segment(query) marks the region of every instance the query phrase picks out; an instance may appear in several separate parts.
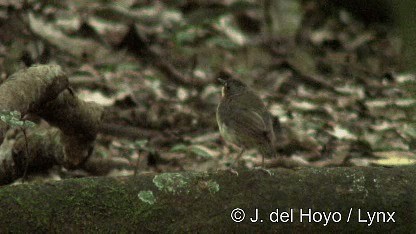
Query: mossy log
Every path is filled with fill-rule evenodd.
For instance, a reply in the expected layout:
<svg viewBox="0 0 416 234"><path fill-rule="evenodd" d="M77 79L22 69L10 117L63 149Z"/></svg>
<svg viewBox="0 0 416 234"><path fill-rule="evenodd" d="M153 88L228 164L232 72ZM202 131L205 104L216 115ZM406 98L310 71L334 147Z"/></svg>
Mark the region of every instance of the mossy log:
<svg viewBox="0 0 416 234"><path fill-rule="evenodd" d="M21 70L15 73L0 85L0 111L18 111L23 115L24 115L37 109L42 105L56 98L62 91L68 87L69 83L67 78L60 66L54 65L36 65L26 69ZM0 144L1 144L8 127L5 122L0 121Z"/></svg>
<svg viewBox="0 0 416 234"><path fill-rule="evenodd" d="M78 168L84 164L92 154L96 136L100 128L104 111L102 107L92 102L86 102L78 98L68 86L69 84L67 76L58 65L36 65L19 71L14 74L0 86L0 111L8 112L17 110L23 115L31 113L41 117L49 123L60 129L39 127L33 130L25 130L14 139L7 139L13 142L2 141L9 126L0 119L0 185L8 184L30 172L43 171L55 165L60 165L68 169Z"/></svg>
<svg viewBox="0 0 416 234"><path fill-rule="evenodd" d="M261 170L239 171L238 175L229 171L208 172L190 172L155 174L145 174L134 177L110 177L74 179L40 184L26 184L14 186L5 186L0 189L0 231L5 232L98 232L102 233L115 232L201 232L218 233L243 231L248 232L297 232L301 231L316 232L373 232L414 233L416 229L416 167L398 167L394 168L321 168L275 169L268 172ZM235 208L243 209L246 213L245 219L239 223L232 222L231 213ZM270 219L277 220L276 209L279 209L279 222L273 223ZM250 221L256 219L256 208L260 217L255 224ZM236 217L242 217L240 213L236 213ZM330 217L328 223L324 217Z"/></svg>

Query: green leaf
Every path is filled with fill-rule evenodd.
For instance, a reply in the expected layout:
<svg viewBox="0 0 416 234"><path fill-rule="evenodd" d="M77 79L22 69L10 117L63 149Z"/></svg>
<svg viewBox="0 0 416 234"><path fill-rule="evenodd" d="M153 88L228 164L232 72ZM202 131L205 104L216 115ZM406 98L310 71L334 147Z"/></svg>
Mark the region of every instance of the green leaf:
<svg viewBox="0 0 416 234"><path fill-rule="evenodd" d="M192 43L198 36L198 35L202 29L203 28L198 27L190 26L186 28L177 32L174 36L174 40L177 45L183 45L187 43Z"/></svg>
<svg viewBox="0 0 416 234"><path fill-rule="evenodd" d="M15 119L19 119L20 121L21 117L21 113L18 111L0 111L0 116L1 120L6 121L4 120Z"/></svg>
<svg viewBox="0 0 416 234"><path fill-rule="evenodd" d="M24 122L23 127L26 128L32 128L36 126L37 125L33 122L26 120L24 121L22 122Z"/></svg>
<svg viewBox="0 0 416 234"><path fill-rule="evenodd" d="M144 149L146 145L148 142L148 140L137 140L134 142L134 146L139 149Z"/></svg>
<svg viewBox="0 0 416 234"><path fill-rule="evenodd" d="M207 148L200 146L193 146L189 147L189 149L190 151L198 156L200 156L204 158L211 158L213 157L209 152Z"/></svg>
<svg viewBox="0 0 416 234"><path fill-rule="evenodd" d="M195 25L214 22L215 21L221 16L225 14L231 14L235 12L239 12L257 8L260 5L246 2L247 1L238 1L228 6L217 5L213 5L208 8L207 7L198 9L193 11L187 15L185 17L189 24Z"/></svg>
<svg viewBox="0 0 416 234"><path fill-rule="evenodd" d="M188 146L187 146L183 144L178 144L174 146L170 149L170 152L181 152L181 153L189 151L188 150Z"/></svg>
<svg viewBox="0 0 416 234"><path fill-rule="evenodd" d="M0 111L0 120L4 122L8 125L12 127L19 127L30 128L36 126L36 124L30 121L24 120L21 119L21 113L18 111Z"/></svg>
<svg viewBox="0 0 416 234"><path fill-rule="evenodd" d="M225 49L235 49L239 47L239 45L238 45L227 38L218 37L214 37L209 40L208 39L208 43L211 43L216 46L221 47Z"/></svg>
<svg viewBox="0 0 416 234"><path fill-rule="evenodd" d="M227 13L227 9L223 6L215 6L217 7L207 8L201 8L193 11L186 16L185 17L189 24L193 25L197 25L214 22L215 21L222 15Z"/></svg>

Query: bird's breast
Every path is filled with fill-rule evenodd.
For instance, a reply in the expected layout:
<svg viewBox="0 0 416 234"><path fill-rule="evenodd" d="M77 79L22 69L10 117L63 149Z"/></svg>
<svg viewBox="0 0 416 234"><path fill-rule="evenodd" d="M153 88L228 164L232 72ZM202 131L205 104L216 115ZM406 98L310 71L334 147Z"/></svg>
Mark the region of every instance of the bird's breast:
<svg viewBox="0 0 416 234"><path fill-rule="evenodd" d="M227 127L228 126L223 123L221 124L219 124L219 128L221 136L227 141L231 143L237 144L237 141L235 132L231 129Z"/></svg>

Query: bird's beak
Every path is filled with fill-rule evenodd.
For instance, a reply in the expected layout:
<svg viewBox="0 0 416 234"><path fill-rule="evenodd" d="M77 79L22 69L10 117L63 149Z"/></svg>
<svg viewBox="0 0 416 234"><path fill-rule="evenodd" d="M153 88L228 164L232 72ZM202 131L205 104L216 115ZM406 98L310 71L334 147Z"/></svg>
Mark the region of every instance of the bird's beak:
<svg viewBox="0 0 416 234"><path fill-rule="evenodd" d="M220 77L216 79L223 85L227 84L226 83L226 80Z"/></svg>

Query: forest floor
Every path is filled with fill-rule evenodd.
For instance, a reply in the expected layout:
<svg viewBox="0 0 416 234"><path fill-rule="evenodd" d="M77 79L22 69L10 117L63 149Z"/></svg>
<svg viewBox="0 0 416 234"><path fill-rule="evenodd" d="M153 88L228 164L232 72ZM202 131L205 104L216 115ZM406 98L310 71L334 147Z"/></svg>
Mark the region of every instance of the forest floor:
<svg viewBox="0 0 416 234"><path fill-rule="evenodd" d="M190 170L203 171L229 168L240 151L220 138L215 115L221 92L221 86L215 79L220 75L229 75L244 81L260 95L273 115L279 117L278 146L279 154L305 166L385 166L416 164L415 99L416 83L412 75L401 72L399 38L388 26L362 23L346 11L338 10L324 11L314 1L298 6L301 10L290 13L297 21L283 36L271 27L272 22L263 19L264 9L251 1L214 1L210 3L183 1L168 3L161 1L70 1L0 1L0 83L18 70L36 64L59 64L68 75L72 89L83 100L96 102L106 108L103 132L99 133L92 158L111 161L114 167L104 173L110 175L126 175L145 172L164 172ZM56 179L91 175L81 170L70 172L54 166L47 175L34 178ZM261 163L261 157L254 149L245 152L239 163L241 167L253 168ZM266 165L273 168L273 160L266 160ZM40 126L46 122L36 121Z"/></svg>

